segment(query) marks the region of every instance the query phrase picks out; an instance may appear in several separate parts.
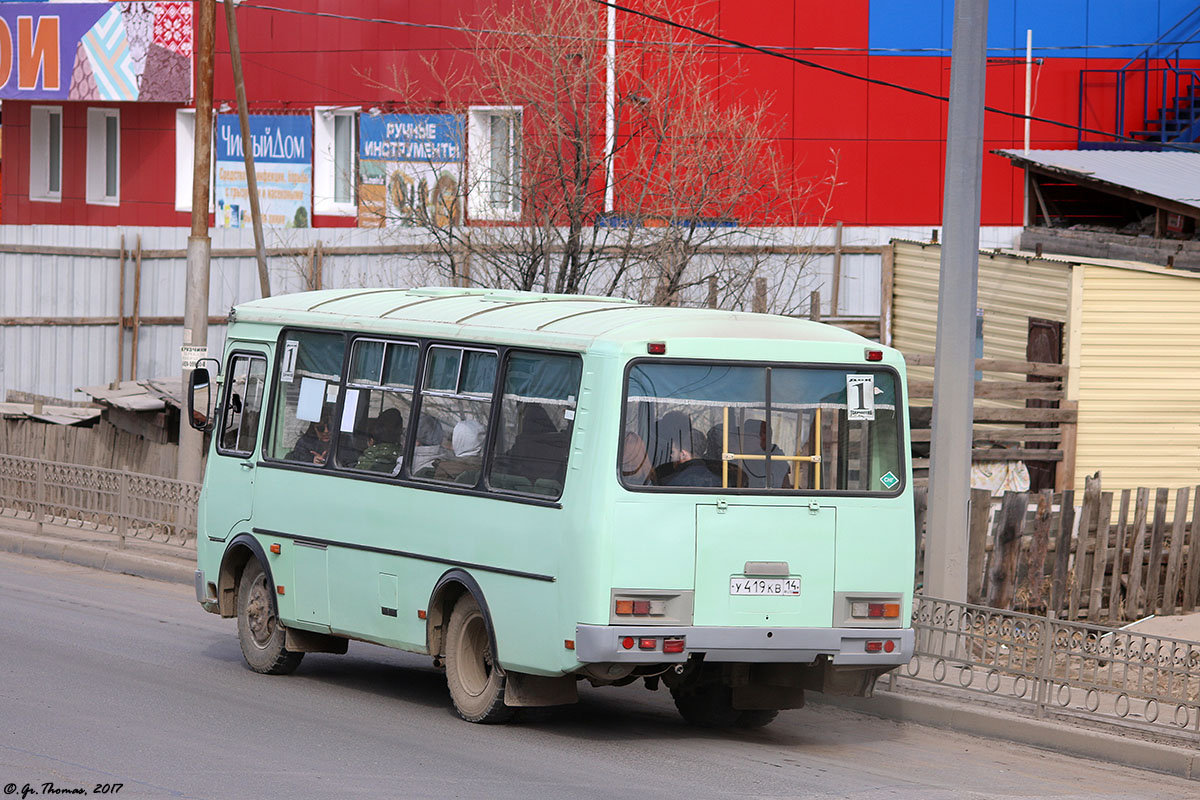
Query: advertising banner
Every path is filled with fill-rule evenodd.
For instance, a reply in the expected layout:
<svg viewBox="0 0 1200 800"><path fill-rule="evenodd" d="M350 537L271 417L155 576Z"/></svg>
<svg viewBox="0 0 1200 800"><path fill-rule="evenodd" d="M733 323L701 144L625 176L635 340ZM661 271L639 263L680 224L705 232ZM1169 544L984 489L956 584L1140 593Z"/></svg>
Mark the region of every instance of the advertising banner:
<svg viewBox="0 0 1200 800"><path fill-rule="evenodd" d="M261 214L264 227L310 227L312 198L312 119L306 115L249 115L249 122ZM251 225L243 146L237 114L218 114L215 142L216 178L216 227L247 227Z"/></svg>
<svg viewBox="0 0 1200 800"><path fill-rule="evenodd" d="M70 3L50 2L20 3L0 2L0 99L169 102L190 102L192 93L193 24L191 2Z"/></svg>
<svg viewBox="0 0 1200 800"><path fill-rule="evenodd" d="M461 214L461 184L464 144L464 126L461 118L447 114L364 114L360 115L360 147L359 160L361 174L359 224L365 226L412 225L423 219L442 226L458 222Z"/></svg>

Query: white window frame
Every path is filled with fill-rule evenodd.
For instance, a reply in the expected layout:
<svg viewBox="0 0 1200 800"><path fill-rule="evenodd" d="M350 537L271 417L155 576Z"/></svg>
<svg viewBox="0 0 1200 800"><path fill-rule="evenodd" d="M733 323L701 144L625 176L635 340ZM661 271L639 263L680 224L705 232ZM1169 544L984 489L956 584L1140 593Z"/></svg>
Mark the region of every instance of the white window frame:
<svg viewBox="0 0 1200 800"><path fill-rule="evenodd" d="M195 111L190 108L176 109L175 127L175 211L190 212L192 200L194 163ZM215 214L215 169L210 171L209 212ZM213 155L213 165L215 168L215 145L210 151ZM215 116L214 118L213 137L215 141Z"/></svg>
<svg viewBox="0 0 1200 800"><path fill-rule="evenodd" d="M64 130L62 106L31 106L30 115L29 197L30 201L61 202L63 178L62 143ZM57 176L58 190L51 190L50 119L56 116L58 127Z"/></svg>
<svg viewBox="0 0 1200 800"><path fill-rule="evenodd" d="M518 106L474 106L469 108L467 124L468 146L468 165L467 206L469 215L476 220L507 221L518 220L521 215L521 194L518 187L509 204L499 205L492 201L489 177L492 173L491 156L491 119L496 116L506 116L511 120L514 139L510 152L512 174L517 188L521 183L522 155L521 137L523 114L523 108Z"/></svg>
<svg viewBox="0 0 1200 800"><path fill-rule="evenodd" d="M120 110L115 108L87 108L86 183L86 203L96 205L120 205L120 155L121 145ZM108 158L108 120L113 118L117 119L116 130L115 164L111 165L115 172L115 186L113 194L109 194L107 183L109 165Z"/></svg>
<svg viewBox="0 0 1200 800"><path fill-rule="evenodd" d="M340 216L358 216L357 190L358 148L358 114L362 111L360 106L316 106L313 111L314 132L313 163L313 214ZM336 121L339 117L348 119L351 125L350 164L349 172L351 183L350 201L344 203L336 200L336 160L335 145Z"/></svg>

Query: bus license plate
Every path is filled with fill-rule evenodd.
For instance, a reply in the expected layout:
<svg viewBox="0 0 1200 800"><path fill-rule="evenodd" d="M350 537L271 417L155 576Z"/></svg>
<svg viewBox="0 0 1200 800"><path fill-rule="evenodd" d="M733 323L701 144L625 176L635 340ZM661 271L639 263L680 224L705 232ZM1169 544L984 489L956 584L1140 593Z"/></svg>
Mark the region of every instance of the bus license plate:
<svg viewBox="0 0 1200 800"><path fill-rule="evenodd" d="M730 582L730 595L759 595L798 596L800 592L800 578L757 578L731 577Z"/></svg>

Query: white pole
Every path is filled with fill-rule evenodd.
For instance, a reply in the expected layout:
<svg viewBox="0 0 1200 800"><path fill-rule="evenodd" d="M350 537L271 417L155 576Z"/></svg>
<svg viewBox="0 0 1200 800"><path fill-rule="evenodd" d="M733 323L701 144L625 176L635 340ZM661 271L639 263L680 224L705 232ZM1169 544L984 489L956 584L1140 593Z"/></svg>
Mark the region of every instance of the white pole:
<svg viewBox="0 0 1200 800"><path fill-rule="evenodd" d="M616 9L610 4L607 8L606 76L606 105L605 114L606 136L605 140L606 178L604 208L606 212L612 212L614 204L614 186L615 119L616 103L615 80L616 38Z"/></svg>
<svg viewBox="0 0 1200 800"><path fill-rule="evenodd" d="M1032 100L1031 92L1032 84L1032 30L1027 28L1026 67L1025 73L1024 148L1027 155L1030 148L1030 136Z"/></svg>

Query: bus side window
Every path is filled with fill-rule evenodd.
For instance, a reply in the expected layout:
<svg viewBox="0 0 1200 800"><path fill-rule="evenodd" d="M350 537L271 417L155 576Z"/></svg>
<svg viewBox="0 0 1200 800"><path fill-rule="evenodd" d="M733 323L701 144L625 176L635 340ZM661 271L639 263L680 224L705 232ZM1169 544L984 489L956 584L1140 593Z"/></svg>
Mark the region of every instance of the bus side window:
<svg viewBox="0 0 1200 800"><path fill-rule="evenodd" d="M255 448L265 385L266 361L263 357L237 354L231 358L225 390L225 400L221 415L221 431L217 449L220 454L243 456L251 455Z"/></svg>
<svg viewBox="0 0 1200 800"><path fill-rule="evenodd" d="M494 352L450 346L435 345L429 347L422 381L420 418L417 422L413 461L409 469L412 476L468 486L476 485L479 477L495 385L497 356ZM424 448L430 448L436 451L430 458ZM440 435L441 445L431 444Z"/></svg>
<svg viewBox="0 0 1200 800"><path fill-rule="evenodd" d="M348 381L343 402L342 424L336 455L337 466L395 475L399 473L405 448L406 424L411 419L412 395L416 377L418 349L415 344L358 338L353 344Z"/></svg>
<svg viewBox="0 0 1200 800"><path fill-rule="evenodd" d="M291 369L280 369L274 396L269 440L265 449L270 458L319 465L328 463L337 424L334 413L339 392L344 354L344 339L343 335L308 331L287 331L282 342L283 361Z"/></svg>
<svg viewBox="0 0 1200 800"><path fill-rule="evenodd" d="M512 352L507 359L495 449L488 478L489 486L494 489L527 493L557 498L561 494L565 477L575 408L575 399L578 395L581 370L579 357L527 352Z"/></svg>

